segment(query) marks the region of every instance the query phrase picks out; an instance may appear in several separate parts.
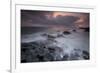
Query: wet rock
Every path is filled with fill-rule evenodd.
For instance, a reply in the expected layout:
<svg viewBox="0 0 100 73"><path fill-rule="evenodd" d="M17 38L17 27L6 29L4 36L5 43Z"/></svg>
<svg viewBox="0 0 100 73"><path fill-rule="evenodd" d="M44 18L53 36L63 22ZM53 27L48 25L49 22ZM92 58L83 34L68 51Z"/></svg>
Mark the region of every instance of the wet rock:
<svg viewBox="0 0 100 73"><path fill-rule="evenodd" d="M82 50L78 49L75 49L73 50L76 57L81 57L82 53Z"/></svg>
<svg viewBox="0 0 100 73"><path fill-rule="evenodd" d="M87 60L88 59L90 59L89 54L87 51L83 50L82 54L83 52L83 58Z"/></svg>
<svg viewBox="0 0 100 73"><path fill-rule="evenodd" d="M64 31L63 34L67 35L72 33L68 31Z"/></svg>
<svg viewBox="0 0 100 73"><path fill-rule="evenodd" d="M63 54L63 52L62 48L55 46L51 46L53 47L49 47L48 49L51 54L53 54L54 58L56 61L60 61L62 58L61 54Z"/></svg>
<svg viewBox="0 0 100 73"><path fill-rule="evenodd" d="M74 32L76 32L75 28L73 31Z"/></svg>
<svg viewBox="0 0 100 73"><path fill-rule="evenodd" d="M90 28L88 27L81 27L79 28L84 30L84 32L89 32L90 30Z"/></svg>
<svg viewBox="0 0 100 73"><path fill-rule="evenodd" d="M39 55L35 56L37 57L39 61L44 61L44 56Z"/></svg>
<svg viewBox="0 0 100 73"><path fill-rule="evenodd" d="M28 43L22 43L21 46L21 61L22 63L33 62L37 62L52 61L60 61L75 60L79 60L83 58L84 59L89 59L89 53L88 52L83 50L83 51L80 49L74 49L70 51L72 52L64 54L62 53L64 53L64 49L55 45L56 44L52 44L55 42L48 40L44 40L46 41L36 41Z"/></svg>
<svg viewBox="0 0 100 73"><path fill-rule="evenodd" d="M68 60L69 57L67 53L66 55L64 55L62 60Z"/></svg>
<svg viewBox="0 0 100 73"><path fill-rule="evenodd" d="M31 44L29 43L21 43L21 47L23 48L27 47L27 48L31 46Z"/></svg>
<svg viewBox="0 0 100 73"><path fill-rule="evenodd" d="M22 59L21 62L22 63L26 63L27 62L26 59Z"/></svg>
<svg viewBox="0 0 100 73"><path fill-rule="evenodd" d="M70 60L78 60L78 58L75 54L71 53L69 59Z"/></svg>
<svg viewBox="0 0 100 73"><path fill-rule="evenodd" d="M82 53L80 49L73 49L71 53L70 54L69 60L77 60L81 59Z"/></svg>
<svg viewBox="0 0 100 73"><path fill-rule="evenodd" d="M44 36L48 36L48 34L46 33L44 33L40 35Z"/></svg>
<svg viewBox="0 0 100 73"><path fill-rule="evenodd" d="M59 54L55 56L55 60L58 61L62 61L62 59L61 54L60 56Z"/></svg>
<svg viewBox="0 0 100 73"><path fill-rule="evenodd" d="M50 53L54 53L56 49L53 47L48 47L48 49Z"/></svg>
<svg viewBox="0 0 100 73"><path fill-rule="evenodd" d="M51 53L47 53L44 57L44 60L47 61L54 61L54 57Z"/></svg>

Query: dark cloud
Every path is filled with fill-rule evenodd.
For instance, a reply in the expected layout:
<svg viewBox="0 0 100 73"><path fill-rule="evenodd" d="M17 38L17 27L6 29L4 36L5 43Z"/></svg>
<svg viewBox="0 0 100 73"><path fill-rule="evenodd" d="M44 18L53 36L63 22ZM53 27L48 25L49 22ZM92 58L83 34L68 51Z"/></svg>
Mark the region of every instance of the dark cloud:
<svg viewBox="0 0 100 73"><path fill-rule="evenodd" d="M41 11L37 11L25 10L21 10L21 18L22 24L21 22L22 26L34 26L35 24L39 24L44 23L46 19L45 14L46 12Z"/></svg>
<svg viewBox="0 0 100 73"><path fill-rule="evenodd" d="M21 10L21 26L24 26L22 27L27 26L36 26L40 27L38 26L43 27L41 26L46 27L57 26L61 25L65 27L65 26L69 28L70 27L74 27L76 23L77 24L80 24L78 25L83 24L87 24L88 26L89 22L88 24L89 20L88 19L89 15L84 13L67 13L66 11L66 15L64 11L64 15L63 12L61 12L63 15L60 15L60 14L55 17L53 17L53 15L54 11L39 11L25 10Z"/></svg>

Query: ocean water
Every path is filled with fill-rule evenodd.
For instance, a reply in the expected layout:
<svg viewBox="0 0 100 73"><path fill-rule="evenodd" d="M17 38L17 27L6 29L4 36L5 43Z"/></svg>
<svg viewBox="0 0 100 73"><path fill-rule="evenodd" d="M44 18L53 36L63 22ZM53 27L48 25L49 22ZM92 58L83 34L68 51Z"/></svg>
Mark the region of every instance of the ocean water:
<svg viewBox="0 0 100 73"><path fill-rule="evenodd" d="M21 63L35 62L39 62L54 61L66 61L81 60L88 60L90 59L89 54L89 32L79 31L69 31L72 33L68 34L63 34L63 32L55 32L51 33L47 31L44 29L38 28L42 31L38 31L37 29L32 29L32 28L26 33L23 33L21 36ZM60 35L60 36L57 35L61 34ZM26 28L24 31L25 32ZM28 28L27 30L29 30ZM32 32L33 31L35 32Z"/></svg>

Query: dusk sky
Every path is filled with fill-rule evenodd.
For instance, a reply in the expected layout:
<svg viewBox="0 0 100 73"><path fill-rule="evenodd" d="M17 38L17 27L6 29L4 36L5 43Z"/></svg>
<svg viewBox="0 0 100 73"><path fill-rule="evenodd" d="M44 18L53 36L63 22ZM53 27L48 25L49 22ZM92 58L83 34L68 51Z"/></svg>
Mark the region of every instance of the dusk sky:
<svg viewBox="0 0 100 73"><path fill-rule="evenodd" d="M24 27L45 27L49 28L47 27L54 29L59 29L63 30L69 28L74 28L85 27L89 27L89 13L85 13L73 12L68 12L54 11L41 11L27 10L21 10L21 26Z"/></svg>

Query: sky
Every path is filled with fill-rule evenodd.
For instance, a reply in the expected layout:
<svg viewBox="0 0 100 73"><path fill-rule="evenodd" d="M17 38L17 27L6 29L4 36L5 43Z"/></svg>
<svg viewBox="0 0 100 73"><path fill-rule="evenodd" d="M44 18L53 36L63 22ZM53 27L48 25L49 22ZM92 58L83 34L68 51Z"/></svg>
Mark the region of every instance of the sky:
<svg viewBox="0 0 100 73"><path fill-rule="evenodd" d="M39 27L52 28L54 30L60 30L73 29L82 27L87 28L89 27L89 13L85 13L73 12L69 12L65 11L67 12L57 11L42 11L28 10L21 10L21 27Z"/></svg>

